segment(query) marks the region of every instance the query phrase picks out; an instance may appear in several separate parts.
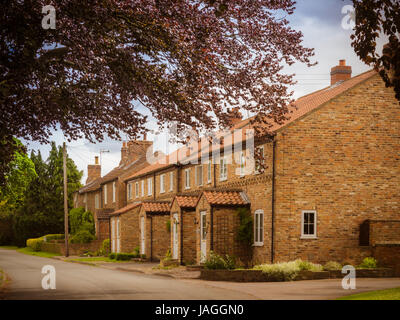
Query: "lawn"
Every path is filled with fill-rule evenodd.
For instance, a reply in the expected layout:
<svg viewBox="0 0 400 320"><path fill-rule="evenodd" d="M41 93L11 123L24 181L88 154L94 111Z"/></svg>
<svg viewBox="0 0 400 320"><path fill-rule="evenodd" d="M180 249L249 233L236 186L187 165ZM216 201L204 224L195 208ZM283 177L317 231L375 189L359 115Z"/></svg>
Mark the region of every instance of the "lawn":
<svg viewBox="0 0 400 320"><path fill-rule="evenodd" d="M35 251L28 247L24 247L26 248L20 248L16 250L18 252L30 255L42 257L49 258L56 256L60 256L60 254L47 252L37 251Z"/></svg>
<svg viewBox="0 0 400 320"><path fill-rule="evenodd" d="M0 246L0 249L15 250L19 248L16 246Z"/></svg>
<svg viewBox="0 0 400 320"><path fill-rule="evenodd" d="M400 300L400 288L395 288L391 289L381 290L368 292L352 295L346 296L336 299L339 300Z"/></svg>
<svg viewBox="0 0 400 320"><path fill-rule="evenodd" d="M67 259L64 261L73 262L108 262L117 263L132 262L130 261L124 261L111 259L108 257L86 257L82 258Z"/></svg>

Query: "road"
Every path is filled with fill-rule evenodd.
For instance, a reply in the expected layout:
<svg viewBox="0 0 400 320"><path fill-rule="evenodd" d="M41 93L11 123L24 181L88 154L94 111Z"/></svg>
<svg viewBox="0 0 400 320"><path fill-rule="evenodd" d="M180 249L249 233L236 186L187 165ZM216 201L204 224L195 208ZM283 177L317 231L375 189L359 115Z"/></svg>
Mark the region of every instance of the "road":
<svg viewBox="0 0 400 320"><path fill-rule="evenodd" d="M357 290L350 291L341 289L341 281L336 279L329 280L301 281L278 283L240 283L216 282L197 280L180 280L159 276L108 269L97 267L26 255L12 250L0 249L0 268L4 270L12 280L2 297L4 299L115 299L178 300L182 299L199 300L210 300L219 299L228 300L265 299L331 299L348 294L395 287L400 287L400 278L380 279L357 279ZM43 265L53 265L56 270L56 290L43 290L41 283L44 276L41 272Z"/></svg>

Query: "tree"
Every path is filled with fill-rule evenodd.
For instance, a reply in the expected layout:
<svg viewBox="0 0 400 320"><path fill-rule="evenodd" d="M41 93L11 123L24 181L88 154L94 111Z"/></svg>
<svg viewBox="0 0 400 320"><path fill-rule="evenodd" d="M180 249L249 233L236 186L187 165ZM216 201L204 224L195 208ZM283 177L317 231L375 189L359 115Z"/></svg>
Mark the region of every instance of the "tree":
<svg viewBox="0 0 400 320"><path fill-rule="evenodd" d="M355 32L351 37L352 41L352 45L359 58L367 64L372 66L379 72L387 87L394 87L396 97L400 102L400 2L395 0L353 0L356 17ZM388 38L388 43L385 44L382 53L378 53L376 47L378 38L383 35Z"/></svg>
<svg viewBox="0 0 400 320"><path fill-rule="evenodd" d="M262 121L269 117L280 123L292 96L287 87L294 83L293 76L282 72L283 64L290 65L297 61L311 65L312 50L302 46L302 34L289 27L286 17L294 12L294 0L162 0L91 0L84 6L80 0L28 0L24 1L4 0L1 7L0 56L0 102L4 111L0 116L1 129L0 142L7 134L48 143L51 130L59 126L69 139L84 138L101 141L105 135L119 140L121 131L133 138L145 131L147 118L137 104L141 104L150 111L160 125L168 126L176 122L179 131L185 128L209 129L228 125L227 108L237 106L260 115L258 119ZM41 29L42 6L52 4L56 11L56 29Z"/></svg>
<svg viewBox="0 0 400 320"><path fill-rule="evenodd" d="M63 188L63 152L61 146L57 147L53 141L48 159L44 161L40 153L31 152L31 159L36 168L37 176L31 183L26 193L25 200L22 206L20 206L13 216L14 240L17 245L24 245L27 238L38 237L48 234L64 233L64 227ZM81 187L80 180L84 172L78 170L73 160L67 157L68 202L70 209L73 205L73 193Z"/></svg>

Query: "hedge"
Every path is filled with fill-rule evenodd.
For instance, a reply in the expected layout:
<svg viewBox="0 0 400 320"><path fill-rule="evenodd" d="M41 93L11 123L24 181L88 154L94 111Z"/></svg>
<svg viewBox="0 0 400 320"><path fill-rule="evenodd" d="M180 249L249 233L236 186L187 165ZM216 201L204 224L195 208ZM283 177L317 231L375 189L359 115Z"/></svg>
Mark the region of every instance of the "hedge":
<svg viewBox="0 0 400 320"><path fill-rule="evenodd" d="M64 235L65 234L49 234L42 237L46 242L47 242L55 240L60 240L65 238Z"/></svg>
<svg viewBox="0 0 400 320"><path fill-rule="evenodd" d="M44 241L43 237L39 238L35 238L27 239L26 244L26 246L30 248L34 251L41 251L42 245L44 242Z"/></svg>

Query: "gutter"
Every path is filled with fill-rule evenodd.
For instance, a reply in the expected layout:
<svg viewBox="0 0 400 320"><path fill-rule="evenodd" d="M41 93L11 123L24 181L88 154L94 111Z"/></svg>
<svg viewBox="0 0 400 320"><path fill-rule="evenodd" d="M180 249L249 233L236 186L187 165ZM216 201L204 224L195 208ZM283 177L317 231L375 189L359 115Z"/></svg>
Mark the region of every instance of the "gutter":
<svg viewBox="0 0 400 320"><path fill-rule="evenodd" d="M274 236L275 238L274 232L275 226L275 159L276 145L276 141L275 136L273 136L272 145L272 173L271 194L271 263L274 263L274 258L275 252L274 247L275 241Z"/></svg>

